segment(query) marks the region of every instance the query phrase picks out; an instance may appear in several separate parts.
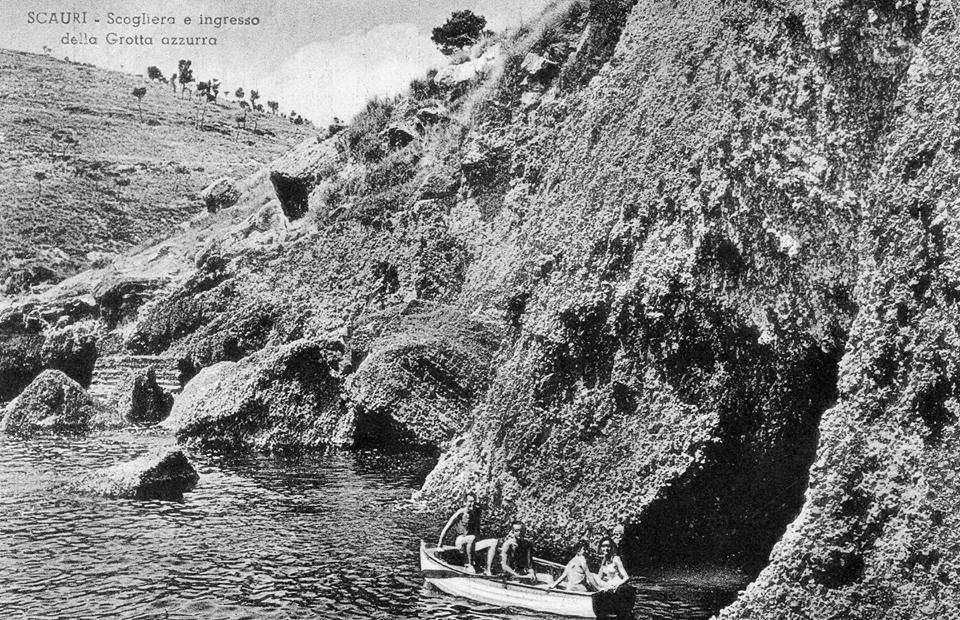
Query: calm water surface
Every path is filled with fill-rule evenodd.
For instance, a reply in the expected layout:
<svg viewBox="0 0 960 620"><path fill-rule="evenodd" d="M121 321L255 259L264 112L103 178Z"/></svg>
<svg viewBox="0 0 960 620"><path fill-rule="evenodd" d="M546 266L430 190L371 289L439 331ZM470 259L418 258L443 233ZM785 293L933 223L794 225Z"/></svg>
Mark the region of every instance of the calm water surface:
<svg viewBox="0 0 960 620"><path fill-rule="evenodd" d="M250 456L190 455L202 476L196 489L182 503L104 499L75 493L64 483L90 469L137 457L149 448L172 440L150 432L121 432L80 439L23 440L0 437L0 618L123 618L127 619L382 618L532 619L555 618L480 606L436 592L419 576L417 552L419 538L433 539L442 524L438 517L413 510L406 502L434 463L420 455L344 454L287 459ZM635 617L671 620L705 619L732 598L731 592L683 586L647 584L637 602Z"/></svg>

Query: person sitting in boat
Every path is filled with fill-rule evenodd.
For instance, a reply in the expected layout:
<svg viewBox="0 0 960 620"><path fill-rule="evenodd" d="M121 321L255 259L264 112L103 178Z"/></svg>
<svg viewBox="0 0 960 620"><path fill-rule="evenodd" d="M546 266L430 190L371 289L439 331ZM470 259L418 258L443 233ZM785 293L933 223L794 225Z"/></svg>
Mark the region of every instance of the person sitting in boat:
<svg viewBox="0 0 960 620"><path fill-rule="evenodd" d="M511 523L511 530L504 539L501 548L501 565L504 572L518 579L536 579L533 569L532 545L525 537L525 527L522 521L516 520Z"/></svg>
<svg viewBox="0 0 960 620"><path fill-rule="evenodd" d="M589 569L586 557L589 546L588 541L582 540L577 543L574 556L566 565L562 573L553 583L548 585L546 589L555 589L561 582L566 581L565 587L566 591L576 591L583 592L603 589Z"/></svg>
<svg viewBox="0 0 960 620"><path fill-rule="evenodd" d="M618 554L616 545L611 537L604 537L599 544L599 550L601 557L601 563L597 574L599 579L600 589L614 589L627 581L629 577Z"/></svg>
<svg viewBox="0 0 960 620"><path fill-rule="evenodd" d="M438 543L438 547L442 545L447 532L455 526L457 535L453 545L459 549L464 549L466 561L464 568L469 571L474 571L473 562L475 551L487 550L486 574L489 575L497 541L497 539L487 539L477 542L480 535L480 516L481 510L478 504L476 495L472 490L465 495L463 507L454 512L441 532Z"/></svg>

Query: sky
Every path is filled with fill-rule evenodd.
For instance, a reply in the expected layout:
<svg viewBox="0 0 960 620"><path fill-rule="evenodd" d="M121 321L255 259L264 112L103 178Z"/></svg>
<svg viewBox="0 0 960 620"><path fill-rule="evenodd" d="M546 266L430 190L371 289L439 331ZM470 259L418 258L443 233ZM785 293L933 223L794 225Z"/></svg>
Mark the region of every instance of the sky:
<svg viewBox="0 0 960 620"><path fill-rule="evenodd" d="M278 100L282 111L294 110L323 125L334 116L349 119L371 96L393 94L402 90L414 78L445 61L430 40L430 32L455 10L468 9L487 18L489 29L500 30L532 20L546 4L544 0L0 0L0 47L40 53L48 46L53 56L142 75L149 65L157 65L169 77L180 58L192 60L196 80L221 79L222 91L258 89L262 101ZM199 25L200 17L259 18L259 25ZM216 45L164 45L163 36L177 41L184 37L216 37ZM85 23L39 23L53 20L64 22L62 12L85 14ZM146 14L147 18L174 18L176 23L133 25ZM134 37L134 44L108 44L108 32L120 37ZM97 44L81 43L85 36L97 38ZM146 37L153 37L152 45L146 44Z"/></svg>

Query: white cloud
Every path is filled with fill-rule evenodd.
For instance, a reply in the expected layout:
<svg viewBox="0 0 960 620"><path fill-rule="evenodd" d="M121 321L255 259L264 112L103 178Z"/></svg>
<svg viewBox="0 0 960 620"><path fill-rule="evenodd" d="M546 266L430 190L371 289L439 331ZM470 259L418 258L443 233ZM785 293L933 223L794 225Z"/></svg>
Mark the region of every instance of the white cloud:
<svg viewBox="0 0 960 620"><path fill-rule="evenodd" d="M288 111L292 109L320 124L327 123L334 115L347 119L360 110L369 98L376 95L391 95L404 90L412 78L423 74L429 67L441 64L444 60L430 40L430 36L411 23L381 25L364 33L346 36L337 40L312 43L301 48L285 61L269 76L261 81L265 90Z"/></svg>

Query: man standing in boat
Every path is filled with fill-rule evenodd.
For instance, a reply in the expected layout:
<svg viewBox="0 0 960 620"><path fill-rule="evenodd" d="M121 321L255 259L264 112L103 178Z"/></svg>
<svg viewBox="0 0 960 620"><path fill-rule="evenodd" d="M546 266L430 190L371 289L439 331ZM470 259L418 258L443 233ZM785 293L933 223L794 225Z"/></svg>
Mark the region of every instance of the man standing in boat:
<svg viewBox="0 0 960 620"><path fill-rule="evenodd" d="M501 565L503 570L517 579L537 579L533 570L532 556L533 552L532 545L525 537L525 526L520 520L514 520L511 525L511 530L504 539L501 549Z"/></svg>
<svg viewBox="0 0 960 620"><path fill-rule="evenodd" d="M470 490L465 496L463 507L454 512L441 532L437 546L442 546L444 538L450 528L456 526L457 536L453 545L458 548L465 548L466 563L463 567L469 571L474 571L473 562L474 552L487 549L486 575L491 575L491 566L497 542L496 538L476 542L480 535L480 518L481 510L478 504L476 494Z"/></svg>

